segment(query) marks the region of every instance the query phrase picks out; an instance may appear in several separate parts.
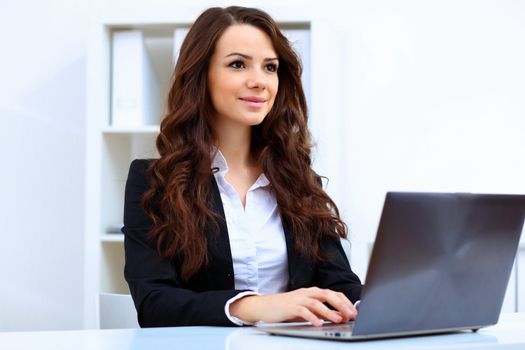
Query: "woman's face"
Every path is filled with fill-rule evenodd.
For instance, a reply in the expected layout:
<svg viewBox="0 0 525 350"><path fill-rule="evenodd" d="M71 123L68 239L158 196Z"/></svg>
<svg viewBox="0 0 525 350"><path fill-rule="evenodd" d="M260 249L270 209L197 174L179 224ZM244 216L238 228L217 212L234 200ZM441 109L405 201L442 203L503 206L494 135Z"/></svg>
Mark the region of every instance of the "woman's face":
<svg viewBox="0 0 525 350"><path fill-rule="evenodd" d="M208 90L216 115L215 123L223 124L249 126L260 124L272 108L278 89L278 77L277 72L279 60L269 36L254 26L243 24L228 27L216 43L215 50L211 58L208 74Z"/></svg>

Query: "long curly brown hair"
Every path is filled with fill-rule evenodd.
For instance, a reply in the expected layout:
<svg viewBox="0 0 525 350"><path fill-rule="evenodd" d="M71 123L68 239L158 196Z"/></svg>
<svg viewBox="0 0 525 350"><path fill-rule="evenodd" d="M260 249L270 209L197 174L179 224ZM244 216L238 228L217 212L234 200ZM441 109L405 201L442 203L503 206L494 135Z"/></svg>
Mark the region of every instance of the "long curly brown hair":
<svg viewBox="0 0 525 350"><path fill-rule="evenodd" d="M261 10L234 6L225 8L211 8L202 13L192 26L181 47L168 97L166 114L162 122L156 144L161 158L152 162L148 171L149 187L143 198L143 206L155 224L149 234L156 242L159 255L165 260L177 256L183 260L179 275L186 281L208 262L207 241L211 234L218 231L219 215L209 209L213 171L211 167L213 151L217 143L210 124L214 111L207 88L207 76L209 64L216 43L227 27L236 24L247 24L257 27L269 36L279 59L278 77L279 86L273 107L262 123L252 128L252 151L273 187L284 226L293 233L294 248L301 254L317 261L326 259L320 248L319 242L322 235L329 235L335 238L347 236L347 229L335 204L323 190L319 178L312 169L310 136L307 126L307 107L301 80L302 67L298 57L271 17Z"/></svg>

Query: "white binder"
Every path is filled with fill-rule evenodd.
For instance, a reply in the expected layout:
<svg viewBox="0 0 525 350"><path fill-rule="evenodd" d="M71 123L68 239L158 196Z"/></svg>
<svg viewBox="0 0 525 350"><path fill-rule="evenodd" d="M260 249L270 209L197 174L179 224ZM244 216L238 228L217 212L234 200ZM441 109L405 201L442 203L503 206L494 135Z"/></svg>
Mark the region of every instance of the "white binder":
<svg viewBox="0 0 525 350"><path fill-rule="evenodd" d="M142 31L138 30L127 30L113 32L112 71L112 112L111 125L117 127L138 127L154 124L159 112L158 99L159 92L152 64L149 58L145 45Z"/></svg>
<svg viewBox="0 0 525 350"><path fill-rule="evenodd" d="M310 39L310 29L286 29L281 31L287 38L290 42L293 48L298 55L302 62L303 68L303 73L301 79L308 106L311 107L310 98L311 94L310 79L311 62L310 61Z"/></svg>
<svg viewBox="0 0 525 350"><path fill-rule="evenodd" d="M174 30L173 39L173 62L174 62L173 66L175 66L176 62L177 62L181 46L186 36L189 31L189 27L180 27L182 28L177 28Z"/></svg>

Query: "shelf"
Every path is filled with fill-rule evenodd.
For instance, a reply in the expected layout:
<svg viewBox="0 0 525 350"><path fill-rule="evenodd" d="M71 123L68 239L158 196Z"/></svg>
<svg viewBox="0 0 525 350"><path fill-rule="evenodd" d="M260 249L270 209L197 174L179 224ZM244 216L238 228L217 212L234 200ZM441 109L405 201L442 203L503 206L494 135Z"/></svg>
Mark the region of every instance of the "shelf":
<svg viewBox="0 0 525 350"><path fill-rule="evenodd" d="M124 235L121 233L112 233L108 234L102 234L100 237L100 241L104 243L105 242L123 242L124 240Z"/></svg>
<svg viewBox="0 0 525 350"><path fill-rule="evenodd" d="M105 134L152 134L150 135L158 134L160 130L160 125L144 125L146 126L134 127L121 127L109 126L102 128L102 133Z"/></svg>

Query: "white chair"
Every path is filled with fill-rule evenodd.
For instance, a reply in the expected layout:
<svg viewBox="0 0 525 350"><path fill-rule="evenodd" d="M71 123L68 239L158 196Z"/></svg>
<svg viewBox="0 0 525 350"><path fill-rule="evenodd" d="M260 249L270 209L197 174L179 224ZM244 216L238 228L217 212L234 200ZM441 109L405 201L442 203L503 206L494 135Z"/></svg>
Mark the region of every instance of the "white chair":
<svg viewBox="0 0 525 350"><path fill-rule="evenodd" d="M136 310L131 296L128 294L99 293L99 328L102 329L138 328L139 327Z"/></svg>

